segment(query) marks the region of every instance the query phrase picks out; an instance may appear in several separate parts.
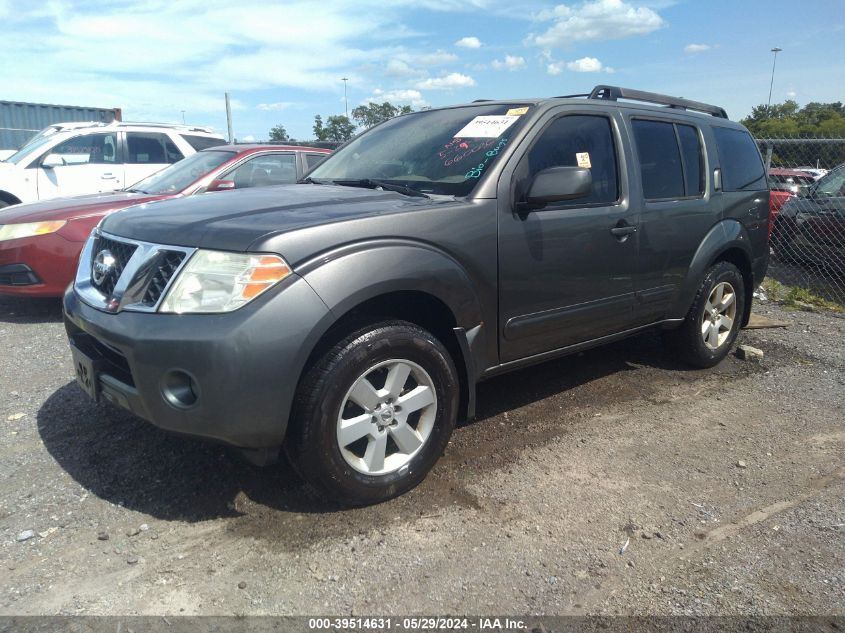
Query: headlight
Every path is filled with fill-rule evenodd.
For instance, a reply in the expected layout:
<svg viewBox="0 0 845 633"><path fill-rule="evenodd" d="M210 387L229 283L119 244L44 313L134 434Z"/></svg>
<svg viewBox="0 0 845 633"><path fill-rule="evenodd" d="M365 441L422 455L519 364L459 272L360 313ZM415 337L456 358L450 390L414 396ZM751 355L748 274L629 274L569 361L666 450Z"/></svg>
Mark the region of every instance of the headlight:
<svg viewBox="0 0 845 633"><path fill-rule="evenodd" d="M173 313L216 313L233 311L249 302L291 274L291 270L283 259L275 255L243 254L206 250L198 250L182 269L161 305L158 311Z"/></svg>
<svg viewBox="0 0 845 633"><path fill-rule="evenodd" d="M63 220L61 221L51 221L0 225L0 241L15 239L53 233L62 228L68 222Z"/></svg>

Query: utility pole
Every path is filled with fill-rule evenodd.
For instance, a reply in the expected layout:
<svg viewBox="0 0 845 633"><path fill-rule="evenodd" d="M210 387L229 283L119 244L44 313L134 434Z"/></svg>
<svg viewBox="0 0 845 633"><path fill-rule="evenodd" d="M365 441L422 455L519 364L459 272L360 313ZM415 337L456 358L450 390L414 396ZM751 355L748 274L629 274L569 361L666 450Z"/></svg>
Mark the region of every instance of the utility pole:
<svg viewBox="0 0 845 633"><path fill-rule="evenodd" d="M340 79L344 82L344 91L345 111L345 115L348 120L348 109L347 90L347 86L348 78L345 77Z"/></svg>
<svg viewBox="0 0 845 633"><path fill-rule="evenodd" d="M233 142L232 120L229 93L225 92L225 97L226 115L227 121L228 141L231 145Z"/></svg>
<svg viewBox="0 0 845 633"><path fill-rule="evenodd" d="M775 69L776 63L777 53L782 51L783 49L776 47L771 49L771 51L774 55L770 87L769 95L767 103L767 114L769 113L770 109L771 100L773 85Z"/></svg>

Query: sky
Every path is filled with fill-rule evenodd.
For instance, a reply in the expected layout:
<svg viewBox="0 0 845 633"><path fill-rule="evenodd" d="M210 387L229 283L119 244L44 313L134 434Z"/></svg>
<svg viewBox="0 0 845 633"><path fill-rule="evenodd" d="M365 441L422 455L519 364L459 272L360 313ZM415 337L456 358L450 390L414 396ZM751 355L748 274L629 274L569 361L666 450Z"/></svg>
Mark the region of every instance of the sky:
<svg viewBox="0 0 845 633"><path fill-rule="evenodd" d="M724 106L732 119L740 119L768 98L774 47L779 47L771 101L845 101L845 0L587 0L561 3L538 0L173 0L0 0L0 99L96 107L121 107L125 120L204 124L226 134L224 91L231 95L234 135L239 140L266 140L273 125L282 124L294 139L311 139L314 115L336 115L371 101L436 107L483 98L498 99L552 96L590 91L597 84L612 84L680 96Z"/></svg>

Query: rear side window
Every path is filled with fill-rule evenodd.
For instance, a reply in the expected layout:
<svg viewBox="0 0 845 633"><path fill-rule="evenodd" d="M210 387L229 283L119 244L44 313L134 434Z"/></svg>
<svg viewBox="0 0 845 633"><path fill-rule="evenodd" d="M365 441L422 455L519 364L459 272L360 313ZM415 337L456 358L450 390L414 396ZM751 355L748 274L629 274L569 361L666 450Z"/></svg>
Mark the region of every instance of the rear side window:
<svg viewBox="0 0 845 633"><path fill-rule="evenodd" d="M555 203L554 206L580 206L616 203L618 196L617 162L612 130L608 119L602 116L582 115L568 115L556 119L545 129L520 165L517 177L521 191L527 190L527 186L538 172L550 167L565 166L589 167L592 177L592 193L588 196L569 203Z"/></svg>
<svg viewBox="0 0 845 633"><path fill-rule="evenodd" d="M305 154L306 162L306 168L310 170L315 167L321 162L328 156L327 154L317 153L309 153Z"/></svg>
<svg viewBox="0 0 845 633"><path fill-rule="evenodd" d="M704 191L704 166L702 156L702 149L699 134L695 127L687 125L676 125L681 148L685 178L686 196L702 195Z"/></svg>
<svg viewBox="0 0 845 633"><path fill-rule="evenodd" d="M747 131L713 126L713 130L716 141L721 164L723 191L759 190L768 188L767 182L761 157L756 145Z"/></svg>
<svg viewBox="0 0 845 633"><path fill-rule="evenodd" d="M684 175L678 143L673 123L644 120L634 120L632 123L640 166L644 198L651 199L679 198L685 196Z"/></svg>
<svg viewBox="0 0 845 633"><path fill-rule="evenodd" d="M168 164L177 162L184 157L167 134L152 133L128 132L126 136L127 148L127 163L134 164Z"/></svg>
<svg viewBox="0 0 845 633"><path fill-rule="evenodd" d="M181 134L182 138L196 151L200 151L207 148L226 144L226 141L222 139L186 134Z"/></svg>

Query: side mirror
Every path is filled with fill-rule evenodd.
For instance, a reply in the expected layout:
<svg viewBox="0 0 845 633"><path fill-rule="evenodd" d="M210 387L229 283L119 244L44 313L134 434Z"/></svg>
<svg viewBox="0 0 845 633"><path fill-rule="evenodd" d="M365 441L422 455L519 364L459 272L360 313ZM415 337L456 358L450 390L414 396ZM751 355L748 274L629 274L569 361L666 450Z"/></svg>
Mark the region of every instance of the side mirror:
<svg viewBox="0 0 845 633"><path fill-rule="evenodd" d="M536 175L528 190L527 201L530 205L544 206L549 203L576 199L588 196L592 189L592 177L590 169L581 167L561 166L547 168L541 171Z"/></svg>
<svg viewBox="0 0 845 633"><path fill-rule="evenodd" d="M41 163L41 167L47 169L51 169L55 167L62 166L66 164L63 158L58 154L51 153L44 158Z"/></svg>
<svg viewBox="0 0 845 633"><path fill-rule="evenodd" d="M206 192L223 191L228 190L232 190L236 188L235 182L231 180L213 180L206 189Z"/></svg>

